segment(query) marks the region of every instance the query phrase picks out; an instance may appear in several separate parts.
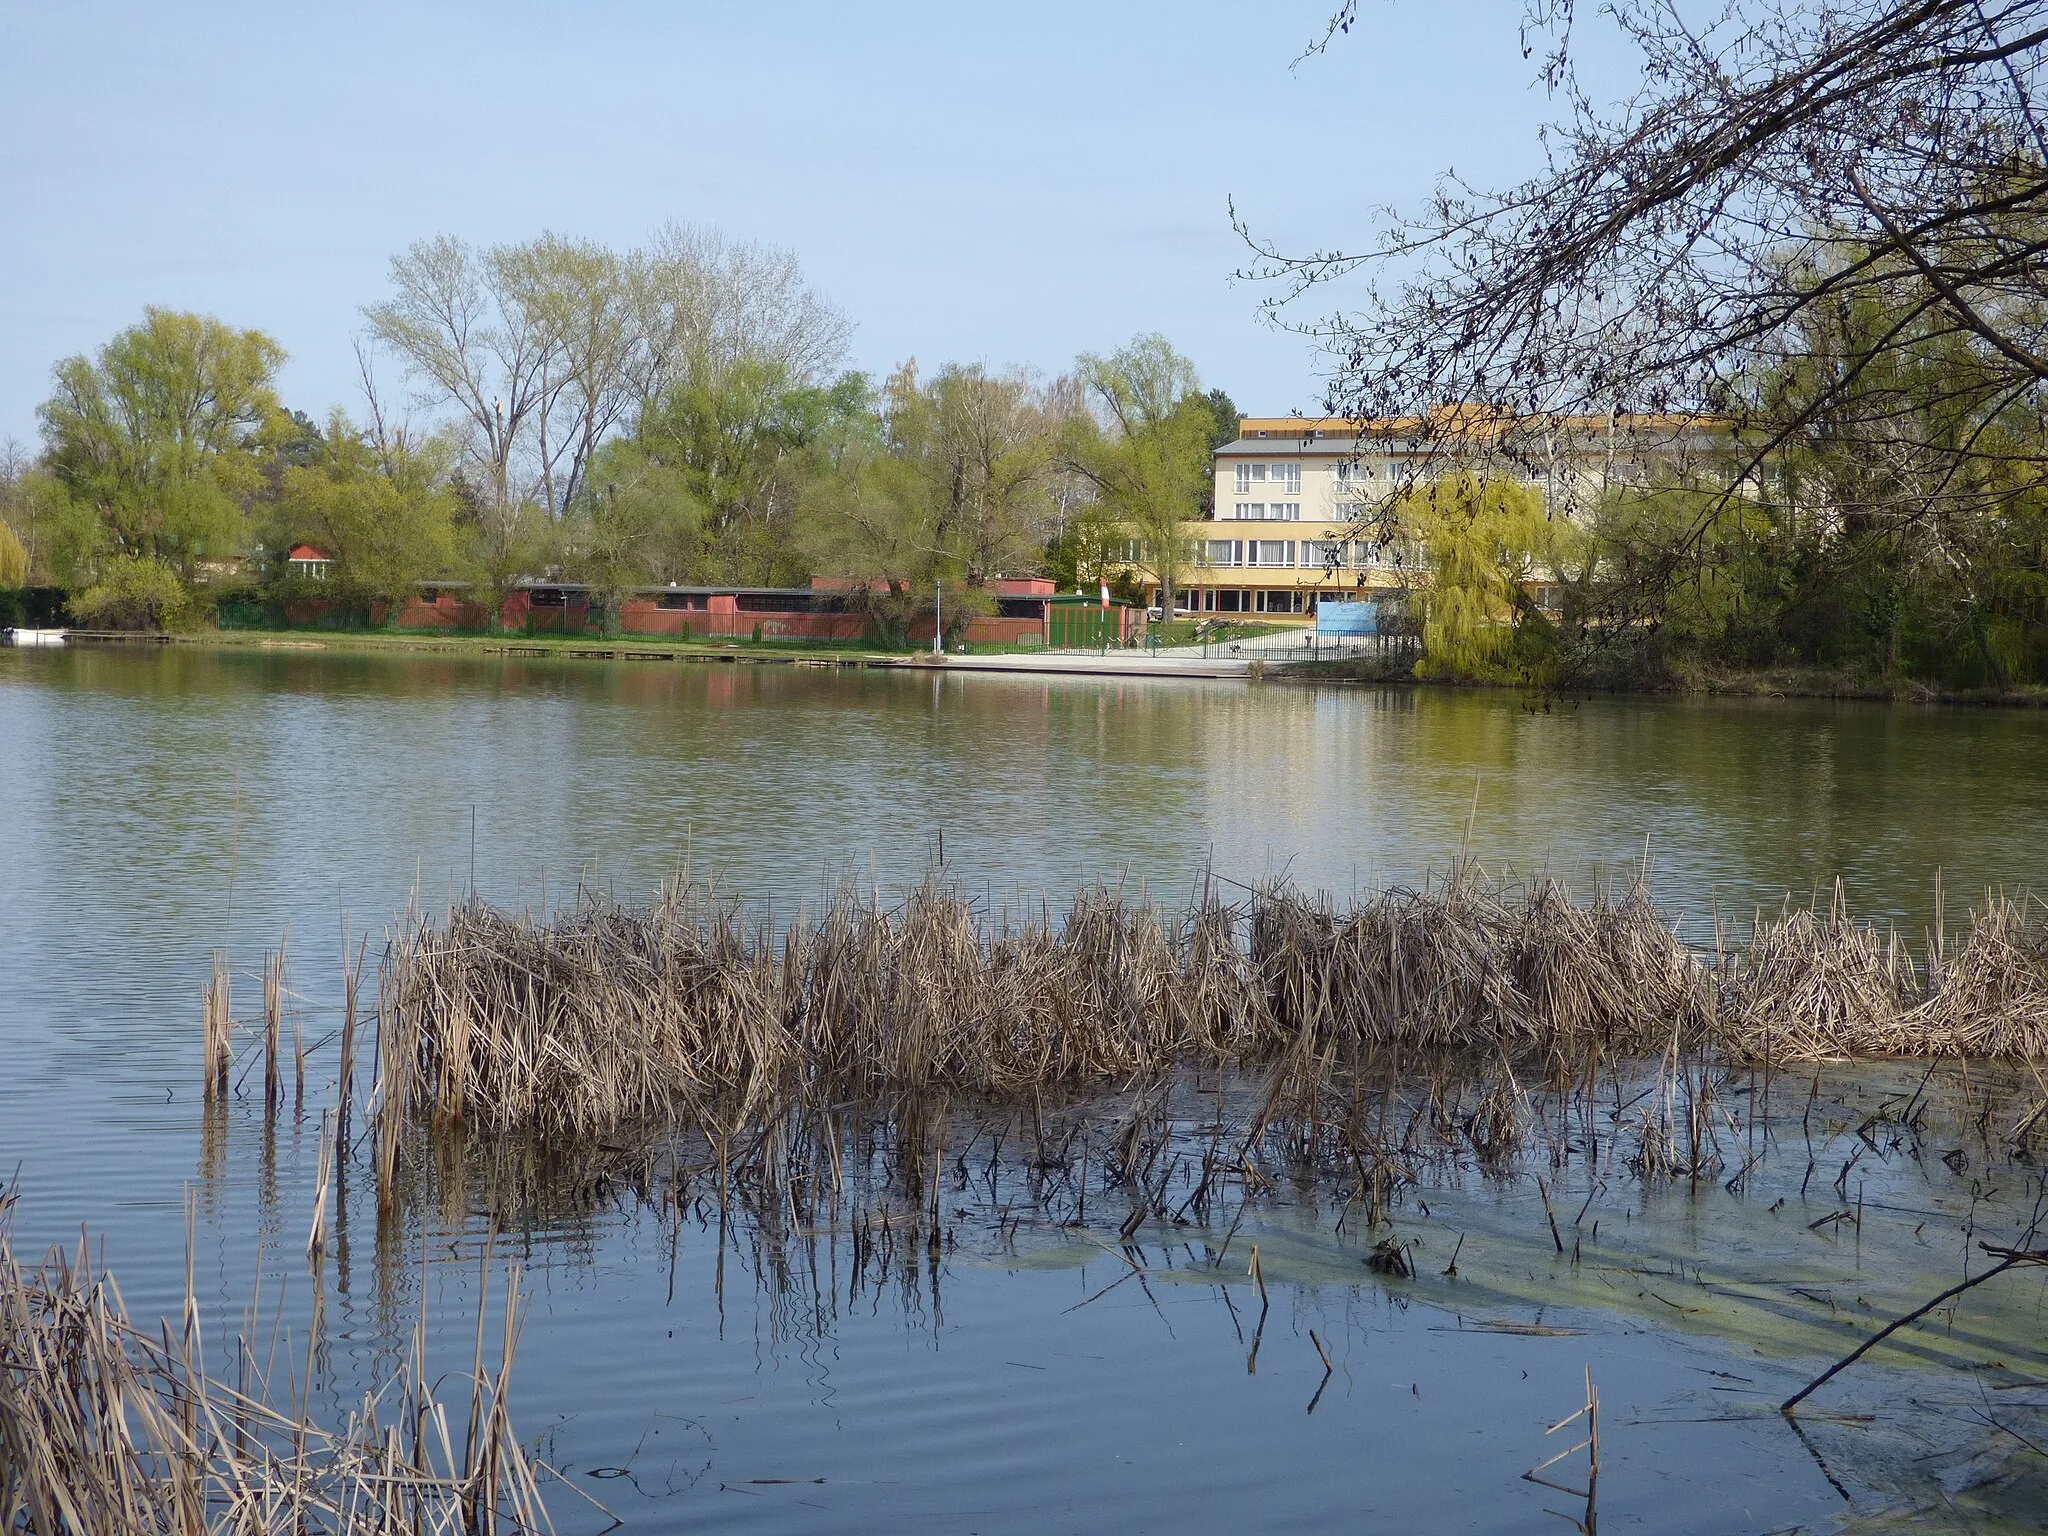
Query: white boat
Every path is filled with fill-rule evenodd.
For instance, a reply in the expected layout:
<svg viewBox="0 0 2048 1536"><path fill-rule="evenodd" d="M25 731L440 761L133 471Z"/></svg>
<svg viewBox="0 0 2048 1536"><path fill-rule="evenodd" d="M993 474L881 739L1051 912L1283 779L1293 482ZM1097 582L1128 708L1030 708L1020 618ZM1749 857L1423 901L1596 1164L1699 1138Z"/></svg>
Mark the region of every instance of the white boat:
<svg viewBox="0 0 2048 1536"><path fill-rule="evenodd" d="M7 645L22 646L57 646L66 644L68 631L61 628L25 628L9 627L4 632L4 638Z"/></svg>

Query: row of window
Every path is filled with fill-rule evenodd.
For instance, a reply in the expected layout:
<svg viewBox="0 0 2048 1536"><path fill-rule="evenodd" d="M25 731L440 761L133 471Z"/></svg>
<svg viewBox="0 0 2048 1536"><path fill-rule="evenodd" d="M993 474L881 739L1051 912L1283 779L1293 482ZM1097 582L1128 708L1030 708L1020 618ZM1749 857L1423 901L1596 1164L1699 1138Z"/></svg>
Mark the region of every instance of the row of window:
<svg viewBox="0 0 2048 1536"><path fill-rule="evenodd" d="M1301 613L1314 611L1315 594L1302 592L1298 589L1243 591L1227 589L1205 589L1192 592L1184 591L1177 595L1176 612L1275 613Z"/></svg>
<svg viewBox="0 0 2048 1536"><path fill-rule="evenodd" d="M1299 521L1301 516L1301 502L1276 502L1268 503L1239 501L1232 504L1231 519L1236 520L1273 521Z"/></svg>
<svg viewBox="0 0 2048 1536"><path fill-rule="evenodd" d="M1297 463L1241 463L1236 466L1236 490L1239 495L1249 494L1255 485L1272 484L1285 495L1299 495L1301 486L1301 465Z"/></svg>
<svg viewBox="0 0 2048 1536"><path fill-rule="evenodd" d="M1302 476L1300 463L1240 463L1235 465L1235 491L1240 496L1252 494L1256 488L1269 487L1279 494L1292 496L1301 494ZM1392 461L1382 466L1371 461L1339 461L1335 467L1336 484L1340 491L1383 481L1390 485L1398 483L1401 471Z"/></svg>
<svg viewBox="0 0 2048 1536"><path fill-rule="evenodd" d="M1199 549L1199 563L1211 567L1290 567L1334 569L1348 567L1371 567L1382 563L1379 545L1367 540L1211 540Z"/></svg>
<svg viewBox="0 0 2048 1536"><path fill-rule="evenodd" d="M1268 487L1280 494L1291 496L1301 494L1302 479L1300 463L1269 464L1241 463L1235 465L1235 491L1240 497ZM1346 461L1335 464L1335 484L1339 494L1383 485L1391 489L1398 489L1404 474L1403 467L1395 462ZM1531 468L1518 476L1526 485L1541 486L1548 480L1548 472L1541 468ZM1614 471L1619 476L1640 478L1640 472L1633 466ZM1426 472L1433 478L1435 471Z"/></svg>

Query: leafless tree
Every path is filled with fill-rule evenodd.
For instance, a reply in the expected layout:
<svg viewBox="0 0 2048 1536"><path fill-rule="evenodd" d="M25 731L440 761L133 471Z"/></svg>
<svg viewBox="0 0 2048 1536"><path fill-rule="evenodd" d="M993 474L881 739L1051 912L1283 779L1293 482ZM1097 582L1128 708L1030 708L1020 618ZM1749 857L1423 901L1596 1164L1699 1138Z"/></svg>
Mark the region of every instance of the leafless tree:
<svg viewBox="0 0 2048 1536"><path fill-rule="evenodd" d="M515 300L546 340L535 416L535 457L544 505L553 517L575 502L598 444L627 416L634 402L633 381L647 346L639 299L646 260L637 252L621 254L593 242L546 233L536 240L493 252Z"/></svg>
<svg viewBox="0 0 2048 1536"><path fill-rule="evenodd" d="M1740 460L1722 468L1729 487L1751 486L1790 448L1820 443L1858 471L1831 478L1831 518L1889 517L1903 530L1927 531L1964 504L2043 479L2043 381L2048 378L2048 139L2037 105L2048 22L2044 0L1732 0L1722 9L1662 0L1615 0L1602 10L1642 58L1640 88L1611 109L1594 103L1575 68L1573 0L1530 0L1523 31L1561 105L1541 175L1501 192L1447 177L1424 209L1381 212L1377 237L1361 248L1290 253L1258 240L1250 275L1277 282L1271 313L1326 340L1339 360L1327 402L1334 414L1406 420L1413 435L1445 455L1502 455L1526 468L1558 453L1562 431L1573 454L1597 449L1603 422L1640 435L1660 419L1711 417ZM1363 304L1317 322L1301 318L1306 295L1341 277L1364 282ZM1359 14L1348 0L1311 53L1340 44Z"/></svg>
<svg viewBox="0 0 2048 1536"><path fill-rule="evenodd" d="M685 377L714 380L741 358L776 365L793 386L821 383L843 362L852 329L845 315L809 286L797 256L785 249L732 239L715 229L671 221L657 231L642 259L640 275L644 353L637 377L639 396L647 401Z"/></svg>
<svg viewBox="0 0 2048 1536"><path fill-rule="evenodd" d="M530 303L516 253L502 249L478 251L456 237L444 236L419 242L390 263L394 297L364 310L373 338L400 355L423 386L423 404L455 406L469 426L496 517L510 517L520 496L513 480L514 459L529 422L545 409L563 386L558 339Z"/></svg>
<svg viewBox="0 0 2048 1536"><path fill-rule="evenodd" d="M354 343L360 389L367 418L363 433L387 476L418 447L421 439L409 416L394 416L377 379L373 350L359 337Z"/></svg>
<svg viewBox="0 0 2048 1536"><path fill-rule="evenodd" d="M713 230L670 223L645 250L621 251L547 232L533 241L477 249L448 236L418 243L392 263L393 297L364 311L373 340L402 357L427 407L454 407L467 427L495 510L508 516L531 493L557 519L576 502L600 444L678 381L716 381L742 359L771 365L792 386L818 382L843 359L850 327L844 316L808 286L795 256L779 249L732 240ZM364 381L373 398L373 431L384 423L366 359Z"/></svg>

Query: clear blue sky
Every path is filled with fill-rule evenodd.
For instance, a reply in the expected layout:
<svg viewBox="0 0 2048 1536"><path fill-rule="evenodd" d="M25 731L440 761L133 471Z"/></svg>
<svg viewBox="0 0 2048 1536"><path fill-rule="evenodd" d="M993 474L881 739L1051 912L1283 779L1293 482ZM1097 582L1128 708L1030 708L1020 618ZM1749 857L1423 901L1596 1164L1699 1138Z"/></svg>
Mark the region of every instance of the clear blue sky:
<svg viewBox="0 0 2048 1536"><path fill-rule="evenodd" d="M1262 232L1307 245L1356 241L1374 204L1413 201L1445 167L1494 182L1534 168L1536 125L1552 111L1518 45L1519 0L1366 0L1352 36L1290 69L1335 0L1272 0L1265 4L820 5L655 3L651 0L309 5L0 0L0 436L32 444L52 361L95 347L153 303L208 312L271 333L292 355L281 381L287 403L315 414L356 401L350 344L396 250L439 231L487 243L554 230L629 246L672 217L795 248L816 285L855 321L854 364L881 371L905 356L1062 369L1078 350L1108 350L1139 331L1162 330L1249 413L1316 408L1323 369L1307 345L1258 319L1259 289L1229 279L1247 254L1228 227L1229 198Z"/></svg>

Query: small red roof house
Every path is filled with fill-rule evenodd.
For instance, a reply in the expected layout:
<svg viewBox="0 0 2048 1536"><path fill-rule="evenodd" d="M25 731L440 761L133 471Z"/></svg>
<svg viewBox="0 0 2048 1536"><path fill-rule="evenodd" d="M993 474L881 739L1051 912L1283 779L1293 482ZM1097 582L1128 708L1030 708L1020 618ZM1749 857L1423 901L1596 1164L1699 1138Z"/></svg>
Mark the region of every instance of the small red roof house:
<svg viewBox="0 0 2048 1536"><path fill-rule="evenodd" d="M309 544L301 544L292 548L287 555L287 565L292 575L316 580L325 579L333 562L333 556Z"/></svg>

